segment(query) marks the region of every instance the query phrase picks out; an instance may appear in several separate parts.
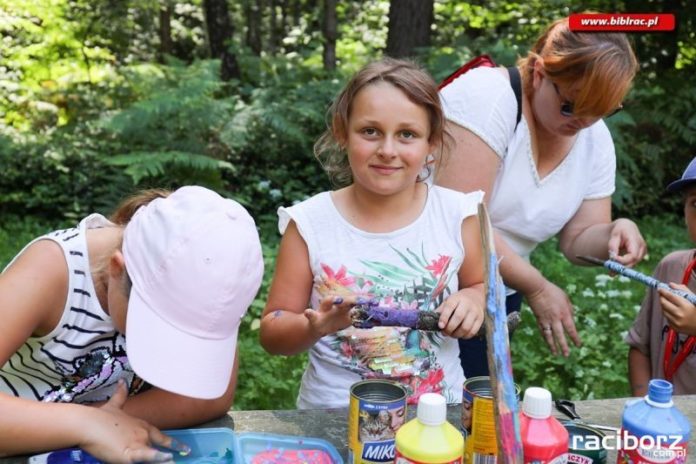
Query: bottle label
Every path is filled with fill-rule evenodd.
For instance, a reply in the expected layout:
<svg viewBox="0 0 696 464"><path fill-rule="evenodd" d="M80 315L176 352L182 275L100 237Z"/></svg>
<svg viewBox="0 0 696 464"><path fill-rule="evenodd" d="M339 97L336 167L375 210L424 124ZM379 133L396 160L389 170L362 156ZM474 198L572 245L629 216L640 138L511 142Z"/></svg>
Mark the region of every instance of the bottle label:
<svg viewBox="0 0 696 464"><path fill-rule="evenodd" d="M672 445L668 447L655 446L650 448L640 447L629 449L624 448L618 451L618 458L617 462L630 462L634 464L683 464L687 462L687 447L686 443Z"/></svg>
<svg viewBox="0 0 696 464"><path fill-rule="evenodd" d="M462 457L458 457L457 459L450 461L444 461L440 463L431 463L433 462L426 463L416 460L411 459L404 456L400 453L397 448L396 453L395 464L462 464L463 462Z"/></svg>
<svg viewBox="0 0 696 464"><path fill-rule="evenodd" d="M544 460L527 460L525 457L524 464L568 464L568 453L564 453L548 461Z"/></svg>

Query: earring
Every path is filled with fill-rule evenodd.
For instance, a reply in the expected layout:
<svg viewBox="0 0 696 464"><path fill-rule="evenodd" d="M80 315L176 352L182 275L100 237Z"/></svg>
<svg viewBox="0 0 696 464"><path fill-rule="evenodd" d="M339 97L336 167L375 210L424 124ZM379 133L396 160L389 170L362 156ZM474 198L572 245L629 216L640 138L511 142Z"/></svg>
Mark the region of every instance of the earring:
<svg viewBox="0 0 696 464"><path fill-rule="evenodd" d="M420 182L426 181L432 174L433 170L434 156L433 154L429 154L426 158L425 162L421 170L417 177L417 181Z"/></svg>

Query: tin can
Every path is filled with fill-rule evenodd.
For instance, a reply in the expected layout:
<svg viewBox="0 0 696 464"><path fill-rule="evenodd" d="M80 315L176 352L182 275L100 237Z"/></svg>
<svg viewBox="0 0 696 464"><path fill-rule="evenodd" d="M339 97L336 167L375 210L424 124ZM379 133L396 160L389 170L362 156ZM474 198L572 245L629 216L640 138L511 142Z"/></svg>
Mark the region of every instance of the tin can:
<svg viewBox="0 0 696 464"><path fill-rule="evenodd" d="M395 458L395 435L397 430L406 421L406 402L407 392L401 385L387 380L371 379L355 383L350 390L348 434L348 464L366 464L392 462Z"/></svg>
<svg viewBox="0 0 696 464"><path fill-rule="evenodd" d="M490 380L490 376L480 376L467 379L464 383L462 406L461 431L465 439L464 463L495 463L497 454L497 434L495 424L494 404ZM516 395L519 399L520 388L515 384Z"/></svg>
<svg viewBox="0 0 696 464"><path fill-rule="evenodd" d="M607 460L607 450L601 445L602 439L606 433L581 423L573 421L561 421L569 433L569 446L568 463L587 464L606 464Z"/></svg>

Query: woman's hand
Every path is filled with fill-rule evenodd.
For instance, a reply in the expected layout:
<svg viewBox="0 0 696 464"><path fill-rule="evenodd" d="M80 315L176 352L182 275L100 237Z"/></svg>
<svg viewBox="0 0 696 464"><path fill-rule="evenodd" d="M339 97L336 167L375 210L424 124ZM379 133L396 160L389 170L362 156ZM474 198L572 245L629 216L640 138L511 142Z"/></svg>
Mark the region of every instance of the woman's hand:
<svg viewBox="0 0 696 464"><path fill-rule="evenodd" d="M312 331L322 337L334 333L351 326L350 310L356 303L356 297L343 297L330 295L323 298L321 302L318 310L309 308L304 311L304 315L308 320Z"/></svg>
<svg viewBox="0 0 696 464"><path fill-rule="evenodd" d="M190 448L177 442L146 422L128 415L121 409L127 398L125 383L121 380L112 398L105 404L98 408L84 408L89 415L84 426L84 437L79 446L97 458L107 462L128 464L138 462L173 463L173 453L160 451L151 446L155 445L173 450L185 455L190 453Z"/></svg>
<svg viewBox="0 0 696 464"><path fill-rule="evenodd" d="M535 315L543 338L554 355L558 354L558 346L565 357L569 355L569 349L565 333L569 335L575 345L580 347L581 341L574 323L573 307L571 301L562 289L545 279L544 284L538 291L525 295L528 303Z"/></svg>
<svg viewBox="0 0 696 464"><path fill-rule="evenodd" d="M453 294L449 297L435 310L440 313L438 325L441 330L447 335L454 338L470 338L477 334L484 320L484 304L483 291L477 292L473 287L469 287Z"/></svg>
<svg viewBox="0 0 696 464"><path fill-rule="evenodd" d="M632 220L621 218L612 222L608 246L609 258L627 266L632 266L641 261L647 252L647 246L637 226Z"/></svg>
<svg viewBox="0 0 696 464"><path fill-rule="evenodd" d="M660 302L664 316L667 320L670 326L677 332L689 335L696 335L696 306L680 296L663 289L657 289L660 296ZM692 292L687 286L670 282L670 287L692 293Z"/></svg>

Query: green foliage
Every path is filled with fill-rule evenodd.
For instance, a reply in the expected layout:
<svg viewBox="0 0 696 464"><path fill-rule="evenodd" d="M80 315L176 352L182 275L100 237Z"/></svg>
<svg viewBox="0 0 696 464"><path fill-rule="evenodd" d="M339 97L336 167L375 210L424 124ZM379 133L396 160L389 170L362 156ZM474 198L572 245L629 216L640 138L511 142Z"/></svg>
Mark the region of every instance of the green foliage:
<svg viewBox="0 0 696 464"><path fill-rule="evenodd" d="M45 221L32 217L4 216L0 222L0 269L3 269L20 250L28 243L35 238L55 229ZM66 227L70 224L66 222L61 225Z"/></svg>
<svg viewBox="0 0 696 464"><path fill-rule="evenodd" d="M163 176L172 164L180 170L180 175L173 175L170 170L170 177L183 179L178 183L197 183L211 185L220 178L214 174L218 174L223 170L233 170L233 166L227 162L213 159L197 154L174 151L168 152L134 152L124 155L118 155L109 159L106 163L118 166L127 166L125 173L131 176L135 184L139 183L145 178ZM195 171L213 175L211 179L205 176L196 176Z"/></svg>
<svg viewBox="0 0 696 464"><path fill-rule="evenodd" d="M218 77L218 67L215 62L203 61L186 67L176 65L161 68L162 75L153 77L156 85L143 99L103 121L104 128L114 138L119 155L109 160L110 165L127 166L126 171L137 186L145 179L156 184L181 184L194 182L222 190L222 170L233 170L232 165L224 160L229 157L229 150L219 139L219 133L229 117L235 99L227 97L218 98L222 85Z"/></svg>
<svg viewBox="0 0 696 464"><path fill-rule="evenodd" d="M269 232L275 234L276 211L278 206L290 204L330 187L326 175L312 155L314 142L326 127L325 113L330 103L342 84L344 77L324 76L322 71L294 60L282 59L270 59L258 68L258 74L247 77L255 82L256 87L244 86L232 116L221 130L220 139L230 150L229 160L236 168L234 174L225 176L231 192L248 206L254 216L262 222L269 224Z"/></svg>
<svg viewBox="0 0 696 464"><path fill-rule="evenodd" d="M9 131L4 135L0 135L0 164L3 174L0 178L0 214L23 216L33 215L51 221L76 220L89 211L108 212L132 187L130 181L120 172L106 163L100 150L100 141L87 126L77 133L62 132L51 137L42 136L22 137Z"/></svg>
<svg viewBox="0 0 696 464"><path fill-rule="evenodd" d="M661 74L659 80L654 76L640 76L626 103L626 110L606 121L614 137L617 155L617 192L613 199L620 213L632 215L645 215L678 210L677 197L665 195L665 186L671 181L681 176L682 171L696 153L696 114L692 111L696 104L696 89L684 84L684 76L682 72L671 70Z"/></svg>
<svg viewBox="0 0 696 464"><path fill-rule="evenodd" d="M263 310L270 285L278 246L278 240L267 237L263 246L265 273L260 291L242 322L238 337L240 360L237 389L234 408L239 410L254 409L294 409L299 386L299 381L307 362L306 354L289 357L281 356L272 356L265 352L258 341L261 314Z"/></svg>
<svg viewBox="0 0 696 464"><path fill-rule="evenodd" d="M572 346L569 358L553 357L541 338L534 316L526 305L522 313L522 322L512 339L511 347L515 380L523 388L542 385L552 391L555 398L584 399L630 396L627 368L627 358L628 348L623 339L635 318L645 292L645 286L621 276L611 278L603 268L572 266L557 249L557 241L553 240L546 243L533 253L532 261L548 279L564 289L573 302L575 309L575 323L583 343L580 348ZM668 216L664 215L644 218L639 224L649 246L650 254L636 269L650 275L661 258L669 252L694 246L687 238L682 219L678 215Z"/></svg>

